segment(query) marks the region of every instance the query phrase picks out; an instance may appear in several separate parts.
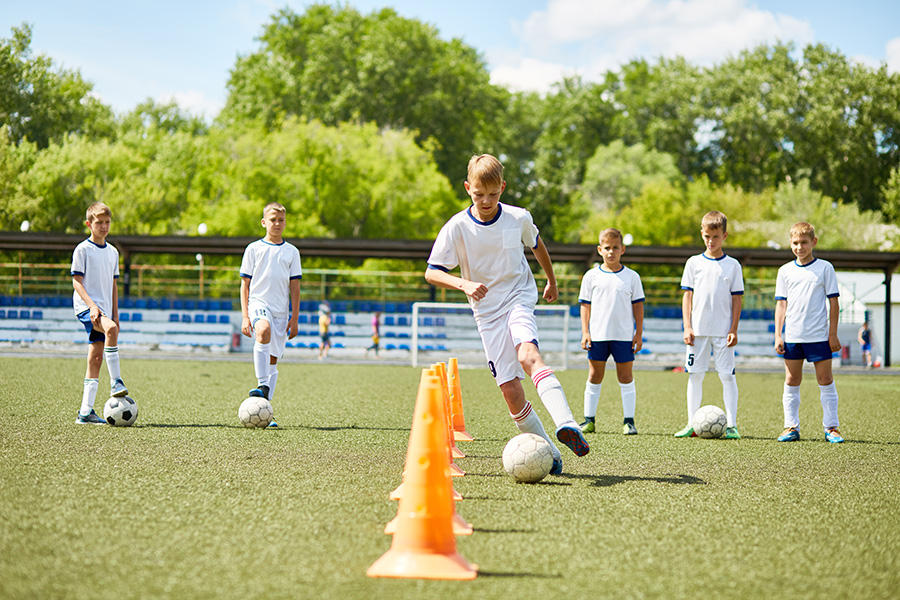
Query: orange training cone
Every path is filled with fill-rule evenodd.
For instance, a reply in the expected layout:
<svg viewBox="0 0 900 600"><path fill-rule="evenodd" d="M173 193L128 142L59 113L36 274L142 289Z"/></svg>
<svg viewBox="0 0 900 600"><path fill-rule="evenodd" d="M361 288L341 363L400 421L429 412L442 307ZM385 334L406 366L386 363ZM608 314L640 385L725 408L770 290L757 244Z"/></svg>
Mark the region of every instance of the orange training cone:
<svg viewBox="0 0 900 600"><path fill-rule="evenodd" d="M451 411L452 427L455 441L472 441L475 439L466 431L461 392L461 384L459 375L458 358L449 358L448 385L451 402Z"/></svg>
<svg viewBox="0 0 900 600"><path fill-rule="evenodd" d="M452 458L465 458L465 453L456 446L452 423L450 394L448 386L448 376L445 362L440 362L435 365L436 370L442 384L442 390L444 398L446 422L448 430L448 436Z"/></svg>
<svg viewBox="0 0 900 600"><path fill-rule="evenodd" d="M427 371L423 371L410 437L404 480L407 489L400 501L397 525L390 549L366 570L369 577L381 577L468 580L476 578L477 568L457 553L453 527L453 507L446 440L440 415L441 405L440 381Z"/></svg>

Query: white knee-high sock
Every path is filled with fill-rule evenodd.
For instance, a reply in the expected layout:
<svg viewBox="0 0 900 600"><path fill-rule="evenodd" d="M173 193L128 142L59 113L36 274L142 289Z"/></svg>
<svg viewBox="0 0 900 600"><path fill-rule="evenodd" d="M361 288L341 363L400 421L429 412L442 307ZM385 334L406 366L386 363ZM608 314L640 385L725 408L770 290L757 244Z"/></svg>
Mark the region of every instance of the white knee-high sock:
<svg viewBox="0 0 900 600"><path fill-rule="evenodd" d="M106 346L104 349L104 357L111 380L111 384L114 384L116 380L121 378L118 348L117 346Z"/></svg>
<svg viewBox="0 0 900 600"><path fill-rule="evenodd" d="M584 417L595 417L601 392L602 383L595 384L587 381L585 385L584 398Z"/></svg>
<svg viewBox="0 0 900 600"><path fill-rule="evenodd" d="M256 341L253 347L253 360L255 373L259 385L267 385L269 377L270 351L270 343L263 344Z"/></svg>
<svg viewBox="0 0 900 600"><path fill-rule="evenodd" d="M530 402L526 401L524 408L518 414L514 415L510 414L521 433L532 433L540 436L547 440L550 445L555 458L562 458L559 450L549 437L539 417L533 408Z"/></svg>
<svg viewBox="0 0 900 600"><path fill-rule="evenodd" d="M823 409L823 427L826 431L830 428L835 428L839 426L838 413L838 396L834 382L825 386L819 385L820 391L820 398Z"/></svg>
<svg viewBox="0 0 900 600"><path fill-rule="evenodd" d="M634 381L625 384L619 383L620 387L623 410L623 415L625 419L634 419L636 404L636 393L635 382Z"/></svg>
<svg viewBox="0 0 900 600"><path fill-rule="evenodd" d="M574 418L561 385L554 373L548 366L532 374L532 380L543 403L554 422L557 429L564 424L575 424Z"/></svg>
<svg viewBox="0 0 900 600"><path fill-rule="evenodd" d="M784 423L784 428L794 428L799 430L799 409L801 400L800 395L800 386L790 386L785 383L783 395Z"/></svg>
<svg viewBox="0 0 900 600"><path fill-rule="evenodd" d="M274 397L278 374L277 366L273 364L270 364L268 379L268 383L269 391L268 399L271 401Z"/></svg>
<svg viewBox="0 0 900 600"><path fill-rule="evenodd" d="M705 376L704 372L688 373L687 396L687 401L688 423L690 424L694 415L700 407L702 403L703 391L702 383Z"/></svg>
<svg viewBox="0 0 900 600"><path fill-rule="evenodd" d="M87 416L90 413L94 406L99 384L99 380L94 378L84 378L83 397L81 407L79 411L81 415Z"/></svg>
<svg viewBox="0 0 900 600"><path fill-rule="evenodd" d="M735 375L732 373L718 373L723 386L723 398L725 407L727 427L736 427L736 416L738 404L738 388Z"/></svg>

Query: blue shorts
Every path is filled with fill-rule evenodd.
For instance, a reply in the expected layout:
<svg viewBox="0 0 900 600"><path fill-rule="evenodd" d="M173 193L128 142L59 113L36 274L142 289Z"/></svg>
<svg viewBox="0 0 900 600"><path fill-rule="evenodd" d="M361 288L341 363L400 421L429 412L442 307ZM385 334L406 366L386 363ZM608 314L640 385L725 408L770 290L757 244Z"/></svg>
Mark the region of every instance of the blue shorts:
<svg viewBox="0 0 900 600"><path fill-rule="evenodd" d="M865 343L861 345L861 351L864 352L871 352L871 344L869 343Z"/></svg>
<svg viewBox="0 0 900 600"><path fill-rule="evenodd" d="M89 343L100 342L105 342L105 336L103 332L94 329L90 317L90 310L85 310L77 315L78 320L81 322L89 336Z"/></svg>
<svg viewBox="0 0 900 600"><path fill-rule="evenodd" d="M785 342L783 359L788 360L803 360L804 358L809 362L814 363L832 359L833 355L828 341L823 342L803 343L789 343Z"/></svg>
<svg viewBox="0 0 900 600"><path fill-rule="evenodd" d="M611 353L616 363L625 363L634 361L634 355L632 342L626 341L593 341L592 339L588 352L588 358L593 361L606 362Z"/></svg>

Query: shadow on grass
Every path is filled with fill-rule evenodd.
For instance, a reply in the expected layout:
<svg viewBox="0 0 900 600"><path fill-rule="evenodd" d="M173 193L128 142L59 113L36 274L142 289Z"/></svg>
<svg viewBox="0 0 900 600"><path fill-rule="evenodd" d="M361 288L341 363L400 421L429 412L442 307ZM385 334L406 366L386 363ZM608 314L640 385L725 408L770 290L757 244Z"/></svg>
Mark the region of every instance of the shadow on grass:
<svg viewBox="0 0 900 600"><path fill-rule="evenodd" d="M316 426L304 425L290 426L286 428L299 429L304 429L318 431L345 431L349 430L372 431L404 431L409 432L410 428L402 428L374 427L360 426L353 424L355 425L339 426Z"/></svg>
<svg viewBox="0 0 900 600"><path fill-rule="evenodd" d="M562 473L559 477L575 479L589 480L592 487L608 487L630 481L648 481L678 485L688 484L689 485L707 485L706 481L696 477L688 475L677 475L665 477L620 476L612 475L575 475Z"/></svg>
<svg viewBox="0 0 900 600"><path fill-rule="evenodd" d="M500 533L507 534L505 533L522 534L532 534L536 532L536 530L516 529L496 529L480 528L476 527L473 531L480 533Z"/></svg>
<svg viewBox="0 0 900 600"><path fill-rule="evenodd" d="M181 423L177 424L169 423L149 423L137 425L131 427L140 428L223 428L248 429L241 425L235 425L216 423Z"/></svg>
<svg viewBox="0 0 900 600"><path fill-rule="evenodd" d="M559 579L563 576L559 574L542 574L531 572L524 572L522 573L514 572L479 571L477 576L482 577L507 578L521 578L544 579Z"/></svg>

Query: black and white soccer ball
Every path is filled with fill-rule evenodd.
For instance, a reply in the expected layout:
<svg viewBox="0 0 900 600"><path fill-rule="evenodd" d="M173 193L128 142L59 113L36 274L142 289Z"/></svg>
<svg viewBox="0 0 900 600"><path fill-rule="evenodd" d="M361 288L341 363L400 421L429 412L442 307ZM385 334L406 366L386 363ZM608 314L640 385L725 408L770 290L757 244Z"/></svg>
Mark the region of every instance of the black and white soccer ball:
<svg viewBox="0 0 900 600"><path fill-rule="evenodd" d="M502 455L504 470L518 482L527 483L536 483L548 475L553 465L553 453L549 442L542 437L531 433L522 433L511 439L504 448Z"/></svg>
<svg viewBox="0 0 900 600"><path fill-rule="evenodd" d="M241 422L245 427L267 427L274 417L274 410L272 405L268 399L260 397L249 397L240 404L238 415Z"/></svg>
<svg viewBox="0 0 900 600"><path fill-rule="evenodd" d="M131 426L135 421L138 415L138 407L135 401L127 396L122 397L110 397L105 404L103 411L104 418L109 425L119 427Z"/></svg>
<svg viewBox="0 0 900 600"><path fill-rule="evenodd" d="M725 412L717 406L708 405L700 407L693 416L691 425L696 435L702 438L719 438L724 434L727 422Z"/></svg>

